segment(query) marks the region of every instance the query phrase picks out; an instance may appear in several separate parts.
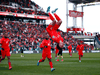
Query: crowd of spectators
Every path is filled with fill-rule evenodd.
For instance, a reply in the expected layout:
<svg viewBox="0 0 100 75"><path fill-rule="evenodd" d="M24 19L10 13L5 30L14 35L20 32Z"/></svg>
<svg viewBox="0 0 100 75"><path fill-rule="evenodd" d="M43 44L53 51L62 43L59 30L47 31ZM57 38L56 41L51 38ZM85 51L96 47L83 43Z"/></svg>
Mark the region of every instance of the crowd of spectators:
<svg viewBox="0 0 100 75"><path fill-rule="evenodd" d="M3 32L7 31L8 32L8 36L10 40L11 40L10 45L11 50L16 50L14 51L18 50L16 51L20 50L21 47L24 47L24 50L42 50L39 47L39 45L43 39L45 37L42 37L46 34L46 30L44 25L43 24L31 23L26 23L18 21L10 21L0 20L0 38L3 36ZM44 10L40 8L42 7L40 7L35 3L30 0L0 0L0 11L3 12L7 12L18 13L22 14L37 15L44 15L49 16L43 11L41 10ZM72 34L65 33L61 31L60 30L61 35L64 39L64 49L62 50L68 50L67 48L70 42L71 46L72 44L73 50L76 50L76 47L78 43L79 42L83 43L84 45L84 49L87 50L91 49L91 50L93 49L93 45L84 44L85 43L83 41L73 38L72 36L73 32ZM52 43L52 48L54 51L54 49L56 45L51 39ZM76 33L78 34L74 34L77 35L83 35L80 33Z"/></svg>
<svg viewBox="0 0 100 75"><path fill-rule="evenodd" d="M24 46L24 49L27 50L39 50L40 48L39 49L39 44L40 44L44 37L42 36L46 35L46 30L44 25L43 24L31 23L27 23L16 21L4 21L4 20L2 21L1 19L0 24L0 37L4 36L3 35L3 32L7 31L8 33L8 37L10 38L11 42L10 41L11 49L12 50L20 50L20 47ZM85 45L83 41L73 38L71 34L65 33L61 31L58 31L62 34L61 35L64 39L64 50L68 50L67 48L70 42L71 45L72 43L73 50L76 50L76 47L79 41L80 42L84 44L84 45L84 49L87 50L92 49L93 45L90 45L86 44ZM52 43L52 49L54 49L55 45L55 44L51 39Z"/></svg>
<svg viewBox="0 0 100 75"><path fill-rule="evenodd" d="M24 6L17 6L11 5L8 1L8 4L6 6L3 2L0 6L0 11L6 12L19 13L24 14L37 15L41 15L46 16L44 15L48 16L43 10L43 9L34 3L33 7L30 7L31 5L31 3L29 7L27 7L26 6L26 10ZM4 4L4 5L3 6L3 4ZM38 9L39 9L39 10L38 11Z"/></svg>

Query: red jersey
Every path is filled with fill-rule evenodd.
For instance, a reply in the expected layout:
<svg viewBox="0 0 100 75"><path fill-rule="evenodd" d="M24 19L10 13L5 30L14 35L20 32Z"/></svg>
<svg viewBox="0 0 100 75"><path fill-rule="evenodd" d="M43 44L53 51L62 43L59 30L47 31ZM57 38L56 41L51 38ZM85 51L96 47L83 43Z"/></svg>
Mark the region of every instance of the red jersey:
<svg viewBox="0 0 100 75"><path fill-rule="evenodd" d="M4 50L10 50L9 45L10 40L7 38L3 38L5 37L1 38L1 44L3 49L4 47Z"/></svg>
<svg viewBox="0 0 100 75"><path fill-rule="evenodd" d="M63 39L60 34L60 33L55 30L58 30L54 28L59 28L57 26L59 25L55 25L55 27L51 26L53 25L49 25L46 29L50 36L54 42L59 43L61 40L63 43Z"/></svg>
<svg viewBox="0 0 100 75"><path fill-rule="evenodd" d="M47 53L51 52L51 45L50 47L51 43L50 39L46 40L45 38L40 45L40 48L43 48L43 52ZM45 47L46 45L47 47L48 48Z"/></svg>
<svg viewBox="0 0 100 75"><path fill-rule="evenodd" d="M77 50L79 55L83 55L83 52L82 51L84 50L84 46L83 45L79 45L76 47L76 51Z"/></svg>
<svg viewBox="0 0 100 75"><path fill-rule="evenodd" d="M69 52L73 51L72 50L72 46L70 44L68 47Z"/></svg>

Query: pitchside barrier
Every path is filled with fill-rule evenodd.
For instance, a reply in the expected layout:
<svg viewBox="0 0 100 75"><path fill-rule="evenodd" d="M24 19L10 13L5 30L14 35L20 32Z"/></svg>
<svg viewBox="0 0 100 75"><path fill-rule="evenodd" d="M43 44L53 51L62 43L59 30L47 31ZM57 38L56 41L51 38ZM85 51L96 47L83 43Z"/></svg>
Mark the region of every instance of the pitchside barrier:
<svg viewBox="0 0 100 75"><path fill-rule="evenodd" d="M23 53L27 54L38 53L42 53L42 51L23 51ZM83 51L83 53L99 53L100 51L100 50L92 50L88 51ZM21 51L10 51L10 53L17 54L17 53L21 53ZM63 53L69 53L69 51L63 51ZM77 51L72 51L72 53L77 53ZM55 53L55 51L51 51L51 53Z"/></svg>

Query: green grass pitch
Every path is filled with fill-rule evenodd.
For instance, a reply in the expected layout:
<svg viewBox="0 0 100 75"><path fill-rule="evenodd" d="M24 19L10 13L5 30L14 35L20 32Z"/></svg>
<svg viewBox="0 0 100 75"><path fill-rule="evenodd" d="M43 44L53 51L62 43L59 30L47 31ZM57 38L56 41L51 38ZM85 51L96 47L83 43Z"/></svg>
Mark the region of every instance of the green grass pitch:
<svg viewBox="0 0 100 75"><path fill-rule="evenodd" d="M78 53L73 53L71 58L68 53L63 53L64 59L64 61L63 62L59 61L55 61L55 55L56 54L52 53L52 59L53 65L55 69L55 71L51 72L51 71L48 60L47 59L38 66L37 65L37 61L42 58L42 54L40 53L38 54L24 54L25 57L21 57L20 54L12 54L11 56L12 70L8 70L8 62L7 58L0 63L0 75L100 75L100 53L84 53L83 57L81 58L81 62L79 62L78 55Z"/></svg>

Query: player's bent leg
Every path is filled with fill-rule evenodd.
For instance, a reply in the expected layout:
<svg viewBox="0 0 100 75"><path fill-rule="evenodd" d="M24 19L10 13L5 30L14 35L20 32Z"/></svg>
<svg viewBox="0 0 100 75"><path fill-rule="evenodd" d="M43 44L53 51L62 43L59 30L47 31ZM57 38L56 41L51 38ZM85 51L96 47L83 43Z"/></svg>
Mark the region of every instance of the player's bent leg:
<svg viewBox="0 0 100 75"><path fill-rule="evenodd" d="M56 69L54 67L53 69L53 64L50 57L49 59L48 57L50 68L51 68L51 72L52 72Z"/></svg>
<svg viewBox="0 0 100 75"><path fill-rule="evenodd" d="M79 55L79 62L81 62L81 55Z"/></svg>
<svg viewBox="0 0 100 75"><path fill-rule="evenodd" d="M41 59L37 62L37 66L39 66L40 62L44 62L45 59Z"/></svg>
<svg viewBox="0 0 100 75"><path fill-rule="evenodd" d="M9 70L13 69L12 68L10 60L10 56L7 56L8 60Z"/></svg>
<svg viewBox="0 0 100 75"><path fill-rule="evenodd" d="M62 54L61 57L61 61L64 61L63 58Z"/></svg>

